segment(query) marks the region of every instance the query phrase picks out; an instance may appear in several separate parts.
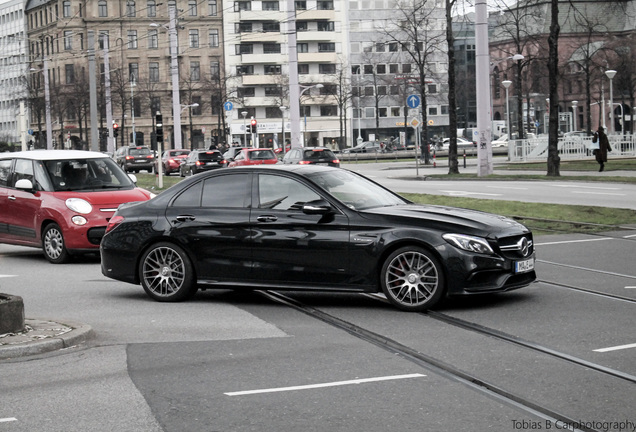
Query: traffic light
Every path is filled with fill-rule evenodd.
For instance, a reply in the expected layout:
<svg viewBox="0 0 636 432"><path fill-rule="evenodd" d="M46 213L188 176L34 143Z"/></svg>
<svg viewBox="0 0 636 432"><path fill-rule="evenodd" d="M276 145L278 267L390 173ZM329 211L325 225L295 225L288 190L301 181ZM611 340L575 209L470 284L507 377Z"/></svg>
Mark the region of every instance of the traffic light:
<svg viewBox="0 0 636 432"><path fill-rule="evenodd" d="M257 120L253 118L251 120L251 130L253 133L257 133Z"/></svg>
<svg viewBox="0 0 636 432"><path fill-rule="evenodd" d="M119 125L117 123L113 123L113 135L116 139L118 137L119 129Z"/></svg>
<svg viewBox="0 0 636 432"><path fill-rule="evenodd" d="M247 134L251 134L252 133L252 129L251 125L246 125L245 127L245 131Z"/></svg>
<svg viewBox="0 0 636 432"><path fill-rule="evenodd" d="M162 116L163 115L158 112L157 111L156 118L156 139L158 143L162 143L163 141L163 127Z"/></svg>

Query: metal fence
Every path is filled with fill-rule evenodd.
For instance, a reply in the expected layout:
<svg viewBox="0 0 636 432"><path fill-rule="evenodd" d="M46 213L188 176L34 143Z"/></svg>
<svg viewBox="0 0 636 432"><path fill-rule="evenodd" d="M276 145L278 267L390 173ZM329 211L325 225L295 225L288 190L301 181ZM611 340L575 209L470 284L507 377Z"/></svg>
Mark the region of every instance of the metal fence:
<svg viewBox="0 0 636 432"><path fill-rule="evenodd" d="M509 160L517 162L524 161L544 160L547 159L548 149L548 137L542 137L540 138L509 141L508 154ZM593 156L592 151L592 137L566 137L558 139L558 147L559 155L562 160L568 160L588 158ZM607 157L636 156L636 136L630 135L611 135L608 137L612 151Z"/></svg>

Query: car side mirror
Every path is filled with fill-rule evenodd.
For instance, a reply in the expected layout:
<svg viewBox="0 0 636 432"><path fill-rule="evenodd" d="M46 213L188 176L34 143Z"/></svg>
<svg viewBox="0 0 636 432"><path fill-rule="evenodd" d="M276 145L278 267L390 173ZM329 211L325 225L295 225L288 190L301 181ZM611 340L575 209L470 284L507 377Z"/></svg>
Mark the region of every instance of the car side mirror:
<svg viewBox="0 0 636 432"><path fill-rule="evenodd" d="M333 208L331 206L327 201L323 200L317 200L313 201L307 202L302 206L303 213L311 215L314 214L320 215L324 215L329 214L333 212Z"/></svg>
<svg viewBox="0 0 636 432"><path fill-rule="evenodd" d="M134 174L128 173L129 178L133 181L133 183L137 184L137 178Z"/></svg>
<svg viewBox="0 0 636 432"><path fill-rule="evenodd" d="M21 190L29 192L34 192L34 187L32 182L28 179L19 179L15 184L15 188Z"/></svg>

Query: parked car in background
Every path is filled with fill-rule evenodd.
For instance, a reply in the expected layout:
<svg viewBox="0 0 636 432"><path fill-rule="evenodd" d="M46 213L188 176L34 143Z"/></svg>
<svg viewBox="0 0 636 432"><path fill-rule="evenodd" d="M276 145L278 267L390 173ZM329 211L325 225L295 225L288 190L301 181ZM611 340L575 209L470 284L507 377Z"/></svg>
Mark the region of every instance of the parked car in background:
<svg viewBox="0 0 636 432"><path fill-rule="evenodd" d="M265 289L307 291L382 292L395 307L408 311L420 311L430 308L449 295L469 295L507 291L527 286L536 279L533 237L530 229L510 218L482 212L445 206L417 205L364 177L351 171L326 166L280 165L243 167L200 174L180 182L148 203L121 206L111 220L101 244L102 274L111 278L142 286L149 298L165 302L185 300L193 296L198 289L229 288L237 290Z"/></svg>
<svg viewBox="0 0 636 432"><path fill-rule="evenodd" d="M508 145L508 135L506 134L502 134L497 140L491 141L491 147L495 148L500 147L507 147Z"/></svg>
<svg viewBox="0 0 636 432"><path fill-rule="evenodd" d="M136 187L133 181L113 159L102 153L72 150L37 150L11 153L0 153L0 243L43 248L46 259L53 263L67 262L72 254L84 252L97 252L108 222L120 204L137 201L146 201L155 195Z"/></svg>
<svg viewBox="0 0 636 432"><path fill-rule="evenodd" d="M286 153L282 160L283 164L298 164L305 165L309 164L326 165L336 167L340 167L340 162L331 149L324 147L305 147L301 148L293 148Z"/></svg>
<svg viewBox="0 0 636 432"><path fill-rule="evenodd" d="M118 164L127 172L135 172L137 173L141 170L146 170L151 173L152 173L155 166L155 155L149 147L145 146L123 146L116 151L115 158Z"/></svg>
<svg viewBox="0 0 636 432"><path fill-rule="evenodd" d="M241 150L229 164L230 167L250 165L277 164L279 161L272 149L266 148L246 148Z"/></svg>
<svg viewBox="0 0 636 432"><path fill-rule="evenodd" d="M472 142L460 137L457 137L457 148L459 149L472 148L476 148L477 144L476 142ZM437 150L441 150L448 151L450 144L450 138L443 138L441 143L437 146Z"/></svg>
<svg viewBox="0 0 636 432"><path fill-rule="evenodd" d="M180 149L176 150L168 150L163 153L162 158L163 170L165 175L169 175L175 172L179 173L181 164L186 157L190 154L190 150L184 149Z"/></svg>
<svg viewBox="0 0 636 432"><path fill-rule="evenodd" d="M369 153L369 152L373 153L381 151L379 142L371 141L365 141L360 144L350 148L346 148L341 152L346 154L353 153Z"/></svg>
<svg viewBox="0 0 636 432"><path fill-rule="evenodd" d="M183 177L193 175L202 172L225 167L228 164L219 150L194 150L184 159L180 167L180 176Z"/></svg>

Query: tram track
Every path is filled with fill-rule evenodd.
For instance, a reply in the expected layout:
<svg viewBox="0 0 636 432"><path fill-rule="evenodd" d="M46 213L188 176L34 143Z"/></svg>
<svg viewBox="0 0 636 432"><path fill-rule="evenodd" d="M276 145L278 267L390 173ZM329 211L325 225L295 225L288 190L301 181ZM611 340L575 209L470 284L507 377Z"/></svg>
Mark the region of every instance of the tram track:
<svg viewBox="0 0 636 432"><path fill-rule="evenodd" d="M450 363L430 356L389 337L377 333L300 302L288 296L275 291L260 291L259 293L274 302L290 307L336 328L343 330L357 338L386 350L440 375L459 382L479 392L499 400L545 420L561 424L577 424L578 422L560 413L518 394L513 393L491 382L485 381L477 376L461 370ZM521 346L526 349L566 361L597 372L632 383L636 383L636 376L631 375L584 360L499 331L433 311L426 311L423 315L447 324L506 342ZM595 429L583 427L575 429L566 429L595 432ZM387 301L379 296L373 295L367 296L378 301Z"/></svg>

